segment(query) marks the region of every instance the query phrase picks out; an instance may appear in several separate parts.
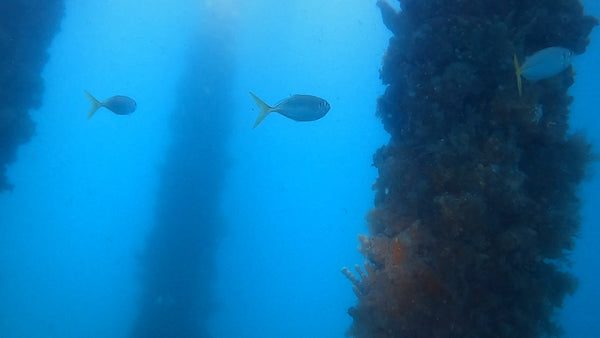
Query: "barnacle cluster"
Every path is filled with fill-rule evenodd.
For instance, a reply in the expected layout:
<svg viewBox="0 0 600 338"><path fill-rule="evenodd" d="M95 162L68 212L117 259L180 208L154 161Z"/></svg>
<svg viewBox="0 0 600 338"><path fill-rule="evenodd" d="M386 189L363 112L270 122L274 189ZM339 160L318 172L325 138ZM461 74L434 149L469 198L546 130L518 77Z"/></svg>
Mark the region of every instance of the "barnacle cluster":
<svg viewBox="0 0 600 338"><path fill-rule="evenodd" d="M4 190L11 190L12 186L7 180L5 171L7 165L15 160L17 148L20 144L27 142L34 133L35 126L28 113L28 109L35 109L40 107L43 88L43 81L41 77L41 71L48 58L47 49L53 36L58 29L64 10L63 0L24 1L20 0L1 0L0 5L0 89L0 146L0 193Z"/></svg>
<svg viewBox="0 0 600 338"><path fill-rule="evenodd" d="M378 101L377 113L391 137L389 143L375 153L373 160L379 176L373 187L376 193L374 207L367 216L369 236L361 235L359 249L366 258L365 271L357 267L358 277L345 268L344 273L352 283L359 302L348 311L354 320L347 335L359 337L535 337L561 335L561 328L552 318L566 295L575 291L578 284L565 265L580 225L577 189L593 156L591 145L581 133L568 133L569 106L573 99L567 92L574 80L572 68L539 82L524 82L523 97L517 93L512 55L523 57L548 46L562 46L580 54L587 48L589 34L598 21L586 15L579 0L403 0L398 13L383 1L378 1L385 24L394 34L384 55L381 78L388 88Z"/></svg>

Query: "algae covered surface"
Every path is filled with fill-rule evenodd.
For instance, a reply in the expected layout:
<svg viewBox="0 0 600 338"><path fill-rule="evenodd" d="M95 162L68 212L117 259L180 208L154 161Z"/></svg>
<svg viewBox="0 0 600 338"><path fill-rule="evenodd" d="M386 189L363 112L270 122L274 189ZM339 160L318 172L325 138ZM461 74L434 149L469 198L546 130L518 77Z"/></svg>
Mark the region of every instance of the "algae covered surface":
<svg viewBox="0 0 600 338"><path fill-rule="evenodd" d="M35 126L29 114L29 110L39 108L42 104L43 83L41 72L48 58L48 54L46 50L49 46L52 38L59 29L59 24L64 12L64 4L62 0L35 1L4 0L0 5L0 83L1 89L0 94L0 193L6 190L12 190L13 186L6 177L6 166L15 161L18 146L28 141L34 133Z"/></svg>
<svg viewBox="0 0 600 338"><path fill-rule="evenodd" d="M367 259L364 270L356 266L361 279L352 279L359 303L348 311L354 321L347 334L358 337L536 337L561 335L562 330L554 317L566 296L577 291L577 281L568 268L568 253L573 250L580 227L580 201L577 190L595 156L590 143L583 134L569 131L570 105L574 99L567 91L574 82L574 71L570 67L555 76L535 82L523 82L523 95L518 96L512 55L522 58L546 47L561 46L579 55L585 52L591 31L598 23L596 18L586 15L580 1L498 1L408 0L400 2L400 12L383 2L378 2L385 25L394 33L383 60L381 79L388 88L378 101L377 113L392 139L375 153L373 161L380 174L373 187L376 191L375 206L368 214L369 236L359 235L360 250Z"/></svg>

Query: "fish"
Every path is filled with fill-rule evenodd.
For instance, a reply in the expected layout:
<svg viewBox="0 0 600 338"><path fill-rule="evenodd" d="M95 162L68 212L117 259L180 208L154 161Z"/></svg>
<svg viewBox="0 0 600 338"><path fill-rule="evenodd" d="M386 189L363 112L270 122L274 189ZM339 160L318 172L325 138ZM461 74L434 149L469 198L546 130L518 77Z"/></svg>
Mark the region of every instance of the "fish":
<svg viewBox="0 0 600 338"><path fill-rule="evenodd" d="M92 96L89 92L85 91L85 93L92 106L91 107L88 113L88 119L92 117L98 109L102 107L106 108L116 114L121 115L128 115L132 113L136 110L136 102L132 98L125 96L119 95L111 97L101 102Z"/></svg>
<svg viewBox="0 0 600 338"><path fill-rule="evenodd" d="M518 90L520 97L522 94L522 89L521 76L531 81L536 81L552 77L560 73L572 64L574 53L567 48L555 46L556 47L549 47L541 50L526 58L524 63L520 66L516 54L513 55Z"/></svg>
<svg viewBox="0 0 600 338"><path fill-rule="evenodd" d="M260 111L253 127L254 129L263 121L266 116L272 112L276 112L286 117L296 121L315 121L325 116L330 109L329 103L325 99L310 95L293 95L281 101L272 107L267 104L257 97L254 93L250 92Z"/></svg>

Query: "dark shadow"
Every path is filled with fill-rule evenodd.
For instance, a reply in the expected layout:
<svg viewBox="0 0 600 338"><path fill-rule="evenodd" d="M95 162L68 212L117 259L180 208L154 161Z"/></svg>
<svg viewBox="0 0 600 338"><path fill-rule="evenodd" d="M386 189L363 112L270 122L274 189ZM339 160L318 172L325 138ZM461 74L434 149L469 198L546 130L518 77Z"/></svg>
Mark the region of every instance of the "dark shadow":
<svg viewBox="0 0 600 338"><path fill-rule="evenodd" d="M16 152L19 145L28 141L34 135L35 127L28 113L29 109L38 109L41 105L44 84L41 73L48 59L47 51L52 39L59 29L64 12L64 0L25 1L21 0L1 0L0 5L0 157L0 192L14 188L6 179L6 166L16 160Z"/></svg>
<svg viewBox="0 0 600 338"><path fill-rule="evenodd" d="M173 110L171 122L171 141L167 153L156 204L156 222L147 239L146 248L141 260L141 287L140 312L133 329L132 337L207 337L206 320L216 305L211 293L215 274L215 251L224 226L220 212L220 194L224 181L224 174L227 163L226 148L231 117L229 87L233 77L233 56L230 50L229 31L219 17L208 20L212 25L205 28L191 43L192 49L179 86L177 104Z"/></svg>

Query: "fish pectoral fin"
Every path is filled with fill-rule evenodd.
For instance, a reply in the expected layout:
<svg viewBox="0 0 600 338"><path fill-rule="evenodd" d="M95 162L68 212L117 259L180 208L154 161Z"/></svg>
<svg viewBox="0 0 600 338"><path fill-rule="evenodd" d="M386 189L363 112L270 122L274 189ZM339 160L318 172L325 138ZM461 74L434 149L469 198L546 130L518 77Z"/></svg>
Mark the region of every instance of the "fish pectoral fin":
<svg viewBox="0 0 600 338"><path fill-rule="evenodd" d="M85 91L86 97L87 97L91 104L90 111L89 109L88 115L88 119L92 117L97 110L101 107L102 107L102 103L100 102L92 96L89 92Z"/></svg>
<svg viewBox="0 0 600 338"><path fill-rule="evenodd" d="M513 54L513 58L517 83L518 90L519 96L522 96L522 87L521 70L518 59L516 55L517 54Z"/></svg>
<svg viewBox="0 0 600 338"><path fill-rule="evenodd" d="M253 129L257 127L272 110L272 108L251 92L250 93L259 108L259 114L257 118L253 127Z"/></svg>

